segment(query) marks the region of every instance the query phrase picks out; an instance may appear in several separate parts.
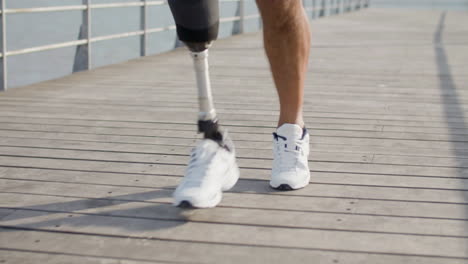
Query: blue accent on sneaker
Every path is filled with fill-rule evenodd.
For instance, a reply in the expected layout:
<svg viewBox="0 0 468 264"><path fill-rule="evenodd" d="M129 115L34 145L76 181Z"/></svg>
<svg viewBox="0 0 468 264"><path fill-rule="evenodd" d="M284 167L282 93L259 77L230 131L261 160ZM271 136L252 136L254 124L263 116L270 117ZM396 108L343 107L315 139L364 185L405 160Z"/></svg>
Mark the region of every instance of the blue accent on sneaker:
<svg viewBox="0 0 468 264"><path fill-rule="evenodd" d="M279 135L275 132L273 134L275 140L279 140L277 139L280 138L284 140L285 142L287 139L287 138L283 136Z"/></svg>

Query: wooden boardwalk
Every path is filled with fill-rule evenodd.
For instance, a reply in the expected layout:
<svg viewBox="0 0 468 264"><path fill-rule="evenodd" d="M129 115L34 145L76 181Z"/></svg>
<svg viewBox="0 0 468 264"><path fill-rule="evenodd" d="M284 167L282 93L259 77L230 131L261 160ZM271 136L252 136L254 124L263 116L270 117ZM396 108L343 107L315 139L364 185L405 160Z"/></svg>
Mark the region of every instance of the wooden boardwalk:
<svg viewBox="0 0 468 264"><path fill-rule="evenodd" d="M23 88L13 89L0 95L0 263L339 263L468 263L468 14L454 12L386 10L372 9L314 21L310 74L306 86L306 122L311 133L311 158L312 182L308 188L293 192L276 192L268 188L269 169L271 165L271 138L278 112L276 95L262 48L261 33L234 37L216 42L211 53L214 94L222 122L230 131L238 149L241 180L216 209L184 211L171 206L171 194L182 176L189 152L197 138L194 132L197 106L191 61L185 49L85 72Z"/></svg>

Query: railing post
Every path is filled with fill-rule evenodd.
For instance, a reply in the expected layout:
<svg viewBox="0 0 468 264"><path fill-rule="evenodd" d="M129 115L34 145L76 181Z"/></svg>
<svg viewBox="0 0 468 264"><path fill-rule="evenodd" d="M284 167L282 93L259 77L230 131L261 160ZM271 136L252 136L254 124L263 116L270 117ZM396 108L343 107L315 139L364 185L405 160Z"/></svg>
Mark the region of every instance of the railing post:
<svg viewBox="0 0 468 264"><path fill-rule="evenodd" d="M6 35L7 31L6 20L6 0L0 0L1 18L1 43L0 41L2 55L1 60L1 69L0 73L1 77L0 87L0 91L6 91L8 86L7 83L8 68L7 67L7 46Z"/></svg>
<svg viewBox="0 0 468 264"><path fill-rule="evenodd" d="M147 42L148 38L147 33L147 20L148 22L147 15L148 9L147 0L141 0L143 3L141 10L141 29L143 32L140 39L140 56L142 56L142 57L147 55Z"/></svg>
<svg viewBox="0 0 468 264"><path fill-rule="evenodd" d="M240 18L239 25L239 33L241 34L245 33L245 0L239 0L239 14Z"/></svg>
<svg viewBox="0 0 468 264"><path fill-rule="evenodd" d="M317 15L315 14L317 14L316 10L317 12L316 7L316 0L312 0L312 15L311 13L312 19L316 19L317 17Z"/></svg>
<svg viewBox="0 0 468 264"><path fill-rule="evenodd" d="M325 1L327 0L322 0L321 3L321 5L319 13L319 17L323 17L325 14Z"/></svg>
<svg viewBox="0 0 468 264"><path fill-rule="evenodd" d="M323 6L323 16L325 17L330 15L330 13L328 13L328 1L330 0L326 0L324 1L325 3Z"/></svg>
<svg viewBox="0 0 468 264"><path fill-rule="evenodd" d="M263 29L263 19L261 15L260 15L258 19L259 19L259 30L262 29ZM260 12L258 8L259 7L257 7L256 11L257 9L257 14L260 14Z"/></svg>
<svg viewBox="0 0 468 264"><path fill-rule="evenodd" d="M91 57L91 1L93 0L83 0L83 2L86 6L86 9L83 15L83 28L84 36L87 40L87 44L85 46L85 50L84 55L86 56L85 61L85 65L84 65L86 70L90 70L92 68Z"/></svg>
<svg viewBox="0 0 468 264"><path fill-rule="evenodd" d="M307 8L311 9L309 10L311 19L312 21L315 17L315 0L310 0L310 6Z"/></svg>

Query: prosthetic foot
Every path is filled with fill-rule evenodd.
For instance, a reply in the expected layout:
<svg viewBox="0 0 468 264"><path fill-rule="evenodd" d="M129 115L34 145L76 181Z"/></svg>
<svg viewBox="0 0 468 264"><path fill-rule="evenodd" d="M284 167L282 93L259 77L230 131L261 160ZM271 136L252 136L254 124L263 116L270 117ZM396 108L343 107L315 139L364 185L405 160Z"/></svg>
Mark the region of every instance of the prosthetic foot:
<svg viewBox="0 0 468 264"><path fill-rule="evenodd" d="M221 200L222 192L233 187L239 178L239 170L236 163L234 147L226 132L222 130L218 123L212 99L208 60L208 49L217 37L219 24L219 11L218 0L169 0L169 4L176 23L178 36L180 40L184 42L190 51L193 60L197 83L199 104L198 129L199 133L203 133L204 139L192 150L190 162L183 179L174 193L174 205L182 207L208 208L216 206Z"/></svg>

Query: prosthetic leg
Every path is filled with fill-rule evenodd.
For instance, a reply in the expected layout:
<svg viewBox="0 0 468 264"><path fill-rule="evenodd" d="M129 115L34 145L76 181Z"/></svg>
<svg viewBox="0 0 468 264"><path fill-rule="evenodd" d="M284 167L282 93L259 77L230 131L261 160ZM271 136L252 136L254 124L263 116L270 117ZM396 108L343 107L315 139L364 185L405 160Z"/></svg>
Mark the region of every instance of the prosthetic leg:
<svg viewBox="0 0 468 264"><path fill-rule="evenodd" d="M186 44L190 51L193 59L197 82L199 103L198 130L203 134L205 139L199 142L192 151L190 161L183 179L174 192L174 205L185 208L208 208L216 206L221 200L223 191L227 191L233 187L239 178L239 169L236 163L234 145L225 132L220 129L213 104L208 65L208 49L213 41L217 38L219 21L218 0L169 0L170 7L176 22L178 37Z"/></svg>
<svg viewBox="0 0 468 264"><path fill-rule="evenodd" d="M208 49L217 37L219 24L219 8L218 0L169 0L168 2L176 24L179 39L184 42L190 51L193 59L197 82L199 105L198 128L199 133L203 133L205 139L211 139L223 146L223 136L220 129L213 104L210 79L209 75L208 54Z"/></svg>

